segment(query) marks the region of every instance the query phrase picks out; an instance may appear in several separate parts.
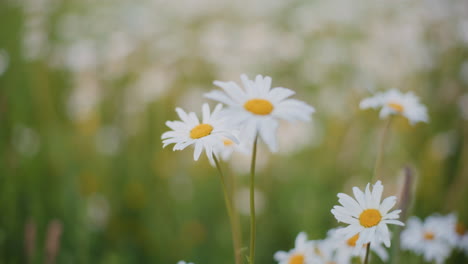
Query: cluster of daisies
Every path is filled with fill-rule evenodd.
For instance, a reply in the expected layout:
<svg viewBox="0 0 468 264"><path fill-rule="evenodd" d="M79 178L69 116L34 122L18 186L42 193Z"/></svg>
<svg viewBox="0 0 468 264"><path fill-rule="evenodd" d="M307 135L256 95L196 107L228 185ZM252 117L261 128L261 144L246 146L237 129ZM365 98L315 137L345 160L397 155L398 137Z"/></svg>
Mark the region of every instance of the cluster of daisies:
<svg viewBox="0 0 468 264"><path fill-rule="evenodd" d="M384 263L390 258L386 248L390 247L391 234L386 224L405 225L398 219L400 210L389 211L396 203L396 196L390 196L380 202L383 190L382 184L379 180L370 191L369 183L363 193L357 186L353 188L355 199L343 193L338 194L340 206L334 206L332 212L338 221L346 223L347 227L334 228L328 231L327 236L324 240L307 240L307 235L302 232L296 237L295 247L288 252L280 251L273 256L279 264L306 264L311 263L327 264L331 263L338 264L352 264L354 259L364 260L367 245ZM401 234L401 248L423 256L425 261L430 262L434 261L439 264L443 263L450 255L455 248L468 255L468 234L464 225L457 221L457 214L450 214L445 216L437 215L430 216L423 222L416 217L412 217L407 221L407 225Z"/></svg>
<svg viewBox="0 0 468 264"><path fill-rule="evenodd" d="M451 254L455 250L459 250L463 251L465 255L468 255L468 234L464 225L464 224L458 221L456 214L453 213L445 216L437 214L428 217L423 221L416 217L411 217L407 222L407 227L401 234L401 247L424 257L424 260L429 262L434 261L439 264L444 262Z"/></svg>
<svg viewBox="0 0 468 264"><path fill-rule="evenodd" d="M213 155L218 155L224 159L229 159L231 153L235 151L248 153L251 145L258 135L273 153L279 150L276 135L280 120L295 121L309 121L311 114L316 111L313 107L301 101L289 98L296 93L289 89L281 87L271 88L271 77L258 75L251 81L244 73L241 77L242 88L236 83L232 81L227 82L215 81L214 84L222 89L205 93L205 97L219 102L211 113L208 103L202 104L202 119L200 120L194 112L186 112L180 108L175 109L181 121L167 121L166 125L173 130L162 134L163 147L175 143L173 150L182 150L191 145L195 145L194 158L196 162L204 149L209 160L213 165ZM383 119L391 115L400 114L407 118L411 124L429 121L426 107L419 102L419 98L411 92L404 94L395 89L376 94L372 97L361 100L360 109L375 108L381 108L380 117Z"/></svg>
<svg viewBox="0 0 468 264"><path fill-rule="evenodd" d="M295 94L292 90L281 87L271 88L271 77L258 75L253 81L245 75L241 75L242 86L232 81L227 82L215 81L214 84L222 90L214 90L206 94L205 97L219 102L212 112L206 103L202 105L202 120L193 112L186 113L182 108L175 108L181 121L169 121L165 124L172 129L162 135L163 147L174 143L173 150L181 150L194 145L194 160L198 160L204 150L210 163L214 165L220 157L226 161L234 151L248 153L260 138L272 152L278 151L277 132L280 120L295 121L308 121L315 109L304 102L290 98ZM353 188L354 198L344 193L338 195L340 205L335 206L331 211L338 221L348 226L330 230L326 239L318 241L308 241L306 233L300 233L296 239L295 248L288 252L278 251L273 257L281 264L336 263L349 263L354 258L364 257L369 250L373 251L384 261L389 259L385 247L390 247L391 236L387 225L404 225L399 219L400 210L391 211L398 199L393 195L382 200L383 184L378 180L372 187L368 184L363 192L357 186ZM420 103L418 97L411 92L404 94L394 89L361 100L360 109L380 108L380 117L384 119L392 115L401 115L407 118L411 124L429 121L426 107ZM186 264L184 261L177 264Z"/></svg>
<svg viewBox="0 0 468 264"><path fill-rule="evenodd" d="M197 160L204 149L209 160L213 164L213 154L227 160L233 151L247 152L258 135L267 145L272 152L276 152L278 148L276 135L280 119L291 121L309 121L314 108L301 101L288 98L296 93L289 89L281 87L271 88L271 77L258 75L252 81L245 75L241 76L243 88L234 82L227 82L215 81L214 84L222 89L209 92L204 97L220 102L211 113L208 103L202 105L202 118L201 122L194 112L187 113L179 107L175 109L182 121L169 121L165 124L174 131L165 132L162 136L164 147L170 144L175 144L173 150L182 150L191 145L195 145L194 159ZM222 104L226 105L224 109Z"/></svg>
<svg viewBox="0 0 468 264"><path fill-rule="evenodd" d="M353 188L354 198L344 193L339 193L338 196L340 205L335 206L331 211L338 221L348 225L345 227L341 227L329 230L327 236L324 240L314 240L308 241L305 233L300 233L296 239L294 248L288 252L280 251L274 255L275 260L280 264L297 264L320 263L326 264L330 263L343 264L350 264L354 258L359 258L364 259L366 254L366 249L368 245L371 251L384 261L388 261L388 254L384 247L390 247L391 236L387 224L404 225L401 221L398 220L401 210L389 210L395 206L397 200L395 196L386 197L382 202L383 184L378 180L371 189L369 183L363 191L357 187Z"/></svg>

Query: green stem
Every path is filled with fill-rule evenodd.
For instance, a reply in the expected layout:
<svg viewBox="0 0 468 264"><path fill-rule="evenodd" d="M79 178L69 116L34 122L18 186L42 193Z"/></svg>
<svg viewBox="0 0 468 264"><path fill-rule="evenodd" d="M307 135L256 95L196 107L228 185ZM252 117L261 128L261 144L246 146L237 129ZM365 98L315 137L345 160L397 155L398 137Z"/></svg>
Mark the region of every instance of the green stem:
<svg viewBox="0 0 468 264"><path fill-rule="evenodd" d="M257 147L258 135L256 135L255 138L253 146L251 165L250 189L250 209L251 217L250 226L251 224L250 233L250 264L254 264L255 258L255 247L256 231L256 227L255 204L255 193L254 195L255 190L254 185L255 187L255 169L256 157Z"/></svg>
<svg viewBox="0 0 468 264"><path fill-rule="evenodd" d="M374 180L378 180L380 177L380 169L382 161L382 159L385 147L385 143L387 138L388 132L390 128L392 121L392 116L390 116L386 124L381 136L377 152L377 154L375 162L374 169L373 173L371 177L371 184Z"/></svg>
<svg viewBox="0 0 468 264"><path fill-rule="evenodd" d="M235 259L235 263L237 264L241 264L240 247L240 241L237 241L238 236L239 237L238 233L239 231L235 226L234 216L233 211L232 204L228 190L225 182L225 178L222 170L218 160L215 154L213 154L213 158L216 166L219 172L219 174L221 182L224 195L224 198L228 215L230 224L233 242L233 247Z"/></svg>
<svg viewBox="0 0 468 264"><path fill-rule="evenodd" d="M364 264L368 264L370 251L370 243L368 243L366 247L366 252L364 262Z"/></svg>

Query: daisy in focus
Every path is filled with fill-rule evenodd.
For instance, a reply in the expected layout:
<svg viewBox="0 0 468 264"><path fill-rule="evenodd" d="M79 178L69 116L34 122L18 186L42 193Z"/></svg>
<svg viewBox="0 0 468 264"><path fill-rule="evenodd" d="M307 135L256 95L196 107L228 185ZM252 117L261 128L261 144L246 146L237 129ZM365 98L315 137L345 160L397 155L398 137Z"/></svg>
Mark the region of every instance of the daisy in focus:
<svg viewBox="0 0 468 264"><path fill-rule="evenodd" d="M451 223L450 219L437 216L429 216L423 223L418 217L411 217L408 221L407 227L403 231L401 234L401 247L404 249L410 250L424 257L425 261L436 261L436 263L443 263L449 256L453 248L454 234L453 229L450 227Z"/></svg>
<svg viewBox="0 0 468 264"><path fill-rule="evenodd" d="M315 263L317 258L314 252L314 241L308 241L306 233L302 232L298 234L295 240L295 247L288 252L283 251L279 251L274 254L274 259L280 264L302 264Z"/></svg>
<svg viewBox="0 0 468 264"><path fill-rule="evenodd" d="M363 193L358 187L353 187L353 192L356 199L354 199L348 195L343 193L338 193L339 202L342 206L334 206L331 212L339 222L343 222L350 225L338 231L344 235L345 239L349 239L358 234L359 235L356 241L356 247L361 248L364 244L371 243L377 244L384 243L386 247L390 247L390 233L387 224L405 225L400 221L398 221L400 210L389 211L396 203L396 197L392 196L385 198L381 203L383 188L381 181L377 181L371 192L369 183Z"/></svg>
<svg viewBox="0 0 468 264"><path fill-rule="evenodd" d="M224 91L215 90L205 94L205 97L218 101L227 105L226 114L232 123L240 126L241 136L253 141L257 134L268 146L272 152L277 152L278 146L276 137L278 125L278 121L282 119L289 121L309 121L311 114L315 111L314 108L303 102L295 99L288 99L296 93L289 89L281 87L271 88L272 77L257 75L255 80L250 80L244 73L241 77L243 85L243 89L234 82L226 82L216 81L213 83Z"/></svg>
<svg viewBox="0 0 468 264"><path fill-rule="evenodd" d="M399 114L407 118L412 125L419 122L428 122L429 118L427 112L427 110L425 106L419 102L419 98L415 94L411 92L404 94L396 89L392 89L385 92L376 93L373 97L363 99L360 103L360 108L363 109L373 108L374 109L381 108L380 113L380 118L384 119L391 115L395 115Z"/></svg>
<svg viewBox="0 0 468 264"><path fill-rule="evenodd" d="M211 164L214 164L213 156L215 147L216 149L222 143L224 139L228 139L236 143L239 143L236 138L225 125L225 120L220 114L223 105L218 104L211 114L209 105L205 103L202 107L203 117L201 123L194 112L187 113L180 108L175 108L181 120L182 121L167 121L166 125L173 130L162 134L163 148L170 144L175 144L173 150L182 150L191 145L195 145L194 156L194 161L198 160L204 149Z"/></svg>

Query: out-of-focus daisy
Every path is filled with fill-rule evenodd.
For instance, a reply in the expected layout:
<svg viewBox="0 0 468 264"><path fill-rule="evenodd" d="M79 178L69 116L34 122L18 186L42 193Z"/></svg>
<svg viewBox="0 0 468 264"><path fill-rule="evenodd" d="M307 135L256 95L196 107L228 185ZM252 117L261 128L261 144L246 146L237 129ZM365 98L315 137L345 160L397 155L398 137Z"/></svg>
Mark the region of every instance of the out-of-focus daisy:
<svg viewBox="0 0 468 264"><path fill-rule="evenodd" d="M280 264L302 264L315 263L313 262L316 258L314 251L314 241L308 241L306 233L302 232L298 234L295 240L295 247L288 252L283 251L279 251L274 254L274 259Z"/></svg>
<svg viewBox="0 0 468 264"><path fill-rule="evenodd" d="M238 141L234 135L226 128L225 119L221 117L220 112L222 108L221 104L217 105L212 113L210 111L209 105L205 103L202 107L203 117L201 124L196 114L192 112L187 113L180 108L176 108L176 112L177 112L182 121L167 121L166 125L173 130L162 134L163 146L164 147L170 144L175 144L173 150L182 150L191 145L195 145L194 160L198 160L199 157L203 150L205 150L207 157L213 165L213 149L219 146L226 138L238 143Z"/></svg>
<svg viewBox="0 0 468 264"><path fill-rule="evenodd" d="M331 229L328 233L324 244L328 244L333 251L333 257L332 261L338 264L351 264L353 258L358 257L362 260L364 259L366 252L366 244L360 247L356 247L356 243L359 237L359 233L350 238L346 239L344 235L339 231L341 229ZM382 244L371 243L370 249L378 255L378 257L384 261L388 261L388 254Z"/></svg>
<svg viewBox="0 0 468 264"><path fill-rule="evenodd" d="M195 264L191 262L190 262L180 261L176 264Z"/></svg>
<svg viewBox="0 0 468 264"><path fill-rule="evenodd" d="M468 233L464 224L458 220L457 214L453 213L450 214L446 216L440 216L438 217L446 218L447 223L447 227L453 231L452 234L448 233L444 233L445 237L449 240L448 242L453 244L456 248L461 250L465 252L464 253L468 255ZM449 231L451 230L446 230Z"/></svg>
<svg viewBox="0 0 468 264"><path fill-rule="evenodd" d="M295 92L289 89L281 87L271 88L272 77L257 75L255 80L249 80L245 73L241 77L244 89L240 87L234 82L226 82L216 81L213 83L223 89L223 91L215 90L205 94L206 97L223 103L227 105L226 113L231 123L240 125L241 129L241 136L253 141L257 133L261 138L269 147L271 151L277 152L277 143L276 134L278 126L278 120L283 119L289 121L294 121L298 120L305 121L310 121L310 115L315 111L314 108L303 102L295 99L289 99Z"/></svg>
<svg viewBox="0 0 468 264"><path fill-rule="evenodd" d="M371 243L378 244L382 242L388 247L390 246L390 235L387 224L405 225L400 221L398 221L400 210L389 211L396 203L396 197L392 196L388 197L381 202L383 188L381 181L377 181L370 192L370 184L367 185L364 193L358 187L353 187L353 192L356 200L349 196L343 193L338 193L339 203L343 206L335 206L331 211L339 222L343 222L350 225L339 230L344 235L346 239L350 239L357 234L359 234L356 244L357 247L361 247L367 243Z"/></svg>
<svg viewBox="0 0 468 264"><path fill-rule="evenodd" d="M381 108L380 113L380 118L384 119L390 115L400 114L407 118L412 125L418 122L428 122L429 118L427 112L427 110L425 106L419 102L419 98L415 94L411 92L404 94L396 89L392 89L385 92L377 93L372 97L363 99L360 103L360 108L363 109L374 108L372 109Z"/></svg>
<svg viewBox="0 0 468 264"><path fill-rule="evenodd" d="M410 250L418 254L423 254L425 261L429 262L434 260L438 263L443 263L449 256L452 250L452 243L449 242L453 240L453 233L451 228L447 226L451 222L440 217L430 216L423 223L418 217L411 217L408 221L407 227L403 231L401 234L401 247L404 249Z"/></svg>
<svg viewBox="0 0 468 264"><path fill-rule="evenodd" d="M239 139L239 142L237 143L227 137L222 139L222 144L219 144L215 150L215 153L225 161L229 160L234 152L238 152L246 155L250 154L251 150L251 146L249 144L246 140L241 140L244 138L240 138L239 135L238 131L233 131L232 133L235 137Z"/></svg>

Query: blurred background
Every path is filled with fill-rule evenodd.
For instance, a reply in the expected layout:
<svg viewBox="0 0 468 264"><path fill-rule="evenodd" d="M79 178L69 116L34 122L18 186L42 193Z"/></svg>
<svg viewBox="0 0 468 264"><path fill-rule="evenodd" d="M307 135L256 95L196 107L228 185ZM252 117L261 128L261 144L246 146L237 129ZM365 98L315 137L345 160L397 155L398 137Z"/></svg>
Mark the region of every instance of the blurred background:
<svg viewBox="0 0 468 264"><path fill-rule="evenodd" d="M323 239L328 229L339 225L329 210L337 203L337 192L351 192L351 186L364 187L371 175L378 141L384 125L376 111L359 111L359 101L375 92L394 88L417 93L429 110L430 123L411 126L401 116L395 119L388 139L382 169L386 196L401 193L403 166L411 166L417 178L410 215L425 217L433 213L457 212L460 220L468 225L468 209L463 201L468 200L468 2L464 0L367 0L363 1L315 0L272 1L158 0L1 0L0 6L0 263L65 263L175 263L182 258L197 263L233 263L230 232L218 175L205 158L194 163L192 150L177 152L162 148L160 135L169 129L163 123L177 119L175 106L199 113L204 93L214 89L213 80L239 80L240 73L272 75L273 85L291 88L297 92L296 98L307 102L317 109L312 122L304 124L282 124L279 132L280 152L272 156L262 144L259 151L257 176L258 234L257 263L272 263L275 251L292 249L296 234L305 230L311 239ZM244 245L248 245L248 179L249 157L235 155L223 168L238 181L235 199L243 227ZM454 253L449 263L461 263L467 260L461 253ZM411 255L404 253L402 263L410 263Z"/></svg>

